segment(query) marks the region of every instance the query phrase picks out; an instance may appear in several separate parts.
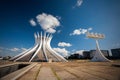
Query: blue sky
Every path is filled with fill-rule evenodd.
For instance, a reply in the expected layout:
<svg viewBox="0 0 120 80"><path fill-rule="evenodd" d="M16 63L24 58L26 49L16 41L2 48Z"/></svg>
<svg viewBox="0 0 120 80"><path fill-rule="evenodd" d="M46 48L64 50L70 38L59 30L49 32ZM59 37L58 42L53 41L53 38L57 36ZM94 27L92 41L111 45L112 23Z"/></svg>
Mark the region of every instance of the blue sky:
<svg viewBox="0 0 120 80"><path fill-rule="evenodd" d="M42 26L40 22L35 18L39 15L43 16L44 13L47 16L51 16L56 19L59 24L55 23L57 24L51 26L55 28L49 28L54 30L53 37L51 44L52 48L59 51L70 54L70 53L81 50L88 50L95 49L95 41L92 39L87 39L83 30L86 30L91 29L90 32L94 32L101 33L105 34L105 39L99 41L100 43L100 48L103 49L107 49L109 50L113 48L119 48L120 46L120 36L119 38L120 32L120 0L1 0L0 3L0 56L6 55L10 55L14 56L27 49L34 46L34 35L32 35L36 32L46 31L45 26ZM29 21L33 20L34 24ZM76 33L75 30L79 30Z"/></svg>

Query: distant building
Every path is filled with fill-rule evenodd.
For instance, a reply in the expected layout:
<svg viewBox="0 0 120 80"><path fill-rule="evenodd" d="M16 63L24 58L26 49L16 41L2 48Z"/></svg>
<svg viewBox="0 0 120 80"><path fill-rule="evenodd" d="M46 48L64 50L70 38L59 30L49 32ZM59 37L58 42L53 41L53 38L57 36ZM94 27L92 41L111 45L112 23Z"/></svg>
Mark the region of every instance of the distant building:
<svg viewBox="0 0 120 80"><path fill-rule="evenodd" d="M109 51L107 50L101 50L101 51L105 57L109 57ZM96 51L97 50L90 50L90 58L93 58L94 54L95 56Z"/></svg>
<svg viewBox="0 0 120 80"><path fill-rule="evenodd" d="M120 59L120 48L115 48L117 49L111 49L112 55L113 58L116 59Z"/></svg>
<svg viewBox="0 0 120 80"><path fill-rule="evenodd" d="M3 59L1 55L0 58L1 61Z"/></svg>
<svg viewBox="0 0 120 80"><path fill-rule="evenodd" d="M78 59L83 58L83 56L77 53L75 53L71 55L67 58L70 59Z"/></svg>
<svg viewBox="0 0 120 80"><path fill-rule="evenodd" d="M92 59L96 52L96 50L92 50L88 51L81 51L75 52L75 53L70 55L68 58L71 59ZM107 50L101 50L101 52L102 52L104 56L108 58L110 55L109 56L109 51Z"/></svg>
<svg viewBox="0 0 120 80"><path fill-rule="evenodd" d="M90 59L90 51L83 51L83 58L88 59Z"/></svg>
<svg viewBox="0 0 120 80"><path fill-rule="evenodd" d="M90 59L90 51L85 51L81 50L79 51L78 51L68 57L70 59Z"/></svg>

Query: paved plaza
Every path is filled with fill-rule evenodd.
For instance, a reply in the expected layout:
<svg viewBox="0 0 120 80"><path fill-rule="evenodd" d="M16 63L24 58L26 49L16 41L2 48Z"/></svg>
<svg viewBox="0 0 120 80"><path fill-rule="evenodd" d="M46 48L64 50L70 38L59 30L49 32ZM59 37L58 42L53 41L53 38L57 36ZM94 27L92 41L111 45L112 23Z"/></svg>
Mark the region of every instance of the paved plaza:
<svg viewBox="0 0 120 80"><path fill-rule="evenodd" d="M120 80L120 61L106 62L91 62L87 60L75 60L77 61L61 62L56 62L48 63L44 62L40 63L42 62L37 62L37 63L34 67L27 71L24 75L20 76L17 80Z"/></svg>

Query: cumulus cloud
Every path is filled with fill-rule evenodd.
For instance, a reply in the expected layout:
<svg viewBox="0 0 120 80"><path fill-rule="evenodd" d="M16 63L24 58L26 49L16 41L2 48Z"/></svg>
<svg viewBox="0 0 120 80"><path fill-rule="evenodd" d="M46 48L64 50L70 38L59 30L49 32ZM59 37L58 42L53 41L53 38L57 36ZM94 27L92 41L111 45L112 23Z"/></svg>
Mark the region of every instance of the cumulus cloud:
<svg viewBox="0 0 120 80"><path fill-rule="evenodd" d="M46 28L46 32L51 33L55 33L56 31L56 30L52 28L48 28L47 30Z"/></svg>
<svg viewBox="0 0 120 80"><path fill-rule="evenodd" d="M80 29L82 28L78 29L75 29L71 34L70 32L70 36L75 35L79 35L84 34L88 31L92 30L92 28L84 29Z"/></svg>
<svg viewBox="0 0 120 80"><path fill-rule="evenodd" d="M81 33L80 29L76 29L73 31L74 32L69 35L80 35Z"/></svg>
<svg viewBox="0 0 120 80"><path fill-rule="evenodd" d="M54 50L59 53L60 53L60 55L64 56L64 57L68 55L69 51L68 51L64 48L53 48L53 50Z"/></svg>
<svg viewBox="0 0 120 80"><path fill-rule="evenodd" d="M55 33L57 31L55 30L57 26L60 26L60 23L58 19L56 18L58 17L55 17L52 15L44 13L37 15L36 18L38 23L44 31L45 31L49 33Z"/></svg>
<svg viewBox="0 0 120 80"><path fill-rule="evenodd" d="M13 51L19 51L21 49L17 48L13 48L9 50Z"/></svg>
<svg viewBox="0 0 120 80"><path fill-rule="evenodd" d="M63 47L68 47L73 46L69 43L64 42L60 42L59 41L58 46Z"/></svg>
<svg viewBox="0 0 120 80"><path fill-rule="evenodd" d="M29 21L32 26L36 26L37 25L35 21L32 19Z"/></svg>

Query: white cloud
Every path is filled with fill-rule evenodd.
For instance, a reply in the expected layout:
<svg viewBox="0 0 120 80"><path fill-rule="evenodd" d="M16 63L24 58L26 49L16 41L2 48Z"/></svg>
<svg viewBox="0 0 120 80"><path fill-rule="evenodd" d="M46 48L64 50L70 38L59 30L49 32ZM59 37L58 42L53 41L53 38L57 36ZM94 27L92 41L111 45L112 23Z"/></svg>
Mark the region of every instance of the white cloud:
<svg viewBox="0 0 120 80"><path fill-rule="evenodd" d="M64 42L60 42L59 41L58 46L64 47L68 47L73 46L69 43Z"/></svg>
<svg viewBox="0 0 120 80"><path fill-rule="evenodd" d="M75 52L76 54L83 55L84 50L79 50Z"/></svg>
<svg viewBox="0 0 120 80"><path fill-rule="evenodd" d="M82 32L78 29L75 29L72 34L71 32L70 35L80 35L81 33Z"/></svg>
<svg viewBox="0 0 120 80"><path fill-rule="evenodd" d="M13 51L19 51L21 49L17 48L13 48L9 50Z"/></svg>
<svg viewBox="0 0 120 80"><path fill-rule="evenodd" d="M0 52L1 56L15 56L15 55L20 53L26 50L26 48L15 48L17 47L13 48L10 48L0 47Z"/></svg>
<svg viewBox="0 0 120 80"><path fill-rule="evenodd" d="M75 51L71 54L76 54L83 55L84 50L78 50L76 51Z"/></svg>
<svg viewBox="0 0 120 80"><path fill-rule="evenodd" d="M91 31L92 30L91 26L89 29L88 27L88 31Z"/></svg>
<svg viewBox="0 0 120 80"><path fill-rule="evenodd" d="M52 15L44 13L37 15L36 18L38 23L44 31L51 33L55 33L56 32L55 28L58 26L60 26L60 23L58 19Z"/></svg>
<svg viewBox="0 0 120 80"><path fill-rule="evenodd" d="M86 29L81 29L81 33L84 34L89 30Z"/></svg>
<svg viewBox="0 0 120 80"><path fill-rule="evenodd" d="M22 51L26 51L28 49L25 48L21 48Z"/></svg>
<svg viewBox="0 0 120 80"><path fill-rule="evenodd" d="M32 26L36 26L37 25L35 21L32 19L29 21Z"/></svg>
<svg viewBox="0 0 120 80"><path fill-rule="evenodd" d="M78 29L75 29L71 34L70 32L70 36L73 35L79 35L84 34L88 31L92 30L92 28L84 29L80 29L82 28Z"/></svg>
<svg viewBox="0 0 120 80"><path fill-rule="evenodd" d="M22 52L28 50L25 48L13 48L8 50L11 50L9 51L18 52Z"/></svg>
<svg viewBox="0 0 120 80"><path fill-rule="evenodd" d="M51 33L55 33L56 31L56 30L52 28L48 28L46 31L46 32Z"/></svg>
<svg viewBox="0 0 120 80"><path fill-rule="evenodd" d="M84 0L77 0L76 6L78 7L82 5L83 1Z"/></svg>
<svg viewBox="0 0 120 80"><path fill-rule="evenodd" d="M77 0L76 5L75 3L75 7L74 5L73 8L78 7L80 7L82 5L83 1L84 0Z"/></svg>
<svg viewBox="0 0 120 80"><path fill-rule="evenodd" d="M64 48L54 48L52 49L59 53L63 56L64 56L64 57L68 55L69 51L68 51Z"/></svg>
<svg viewBox="0 0 120 80"><path fill-rule="evenodd" d="M56 16L57 19L61 20L61 17L60 16Z"/></svg>
<svg viewBox="0 0 120 80"><path fill-rule="evenodd" d="M61 33L61 30L58 30L57 33Z"/></svg>

